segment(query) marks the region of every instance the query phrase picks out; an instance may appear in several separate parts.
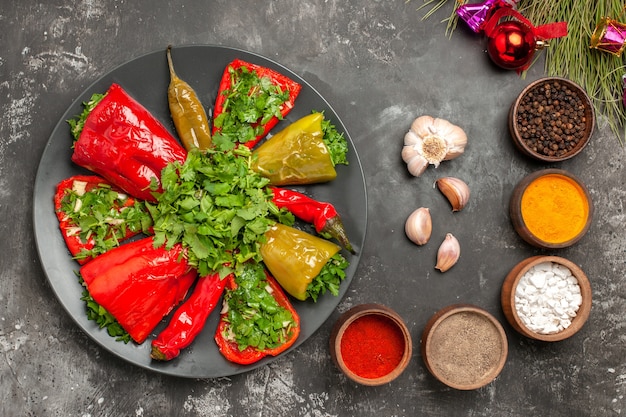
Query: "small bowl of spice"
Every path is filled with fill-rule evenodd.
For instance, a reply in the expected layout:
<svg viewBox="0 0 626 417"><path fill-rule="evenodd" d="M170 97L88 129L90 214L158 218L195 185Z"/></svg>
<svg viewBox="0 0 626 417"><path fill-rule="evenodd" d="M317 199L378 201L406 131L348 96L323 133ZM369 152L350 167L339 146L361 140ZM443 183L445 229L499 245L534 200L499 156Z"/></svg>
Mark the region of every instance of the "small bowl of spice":
<svg viewBox="0 0 626 417"><path fill-rule="evenodd" d="M370 386L382 385L390 382L397 378L406 368L411 359L412 351L412 342L408 328L400 316L394 310L379 304L371 303L356 306L342 314L332 329L330 341L330 354L337 367L350 379L360 384Z"/></svg>
<svg viewBox="0 0 626 417"><path fill-rule="evenodd" d="M556 256L534 256L519 262L509 273L503 283L501 291L501 302L503 311L507 320L516 331L529 338L549 342L561 341L572 336L582 328L589 316L592 302L592 293L589 279L579 266L564 258Z"/></svg>
<svg viewBox="0 0 626 417"><path fill-rule="evenodd" d="M541 161L548 162L557 162L571 158L580 153L587 144L593 133L595 124L595 114L593 105L587 93L577 84L567 79L558 77L547 77L535 81L525 87L512 105L509 114L509 131L517 148L524 154Z"/></svg>
<svg viewBox="0 0 626 417"><path fill-rule="evenodd" d="M565 170L549 168L533 172L522 179L515 187L512 194L509 207L510 217L514 228L521 238L531 245L544 249L559 249L571 246L580 240L587 232L591 224L594 210L592 201L589 192L581 180L572 174Z"/></svg>
<svg viewBox="0 0 626 417"><path fill-rule="evenodd" d="M490 313L479 307L466 304L456 304L441 309L429 319L422 335L421 350L423 359L427 368L432 375L447 386L460 390L471 390L480 388L490 383L499 375L505 364L508 354L508 341L503 327Z"/></svg>

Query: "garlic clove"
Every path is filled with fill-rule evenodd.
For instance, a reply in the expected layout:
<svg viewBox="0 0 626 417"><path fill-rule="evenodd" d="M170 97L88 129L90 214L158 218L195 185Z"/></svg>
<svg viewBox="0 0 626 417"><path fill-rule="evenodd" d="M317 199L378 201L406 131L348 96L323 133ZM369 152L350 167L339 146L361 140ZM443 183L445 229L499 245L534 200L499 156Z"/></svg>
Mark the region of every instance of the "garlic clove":
<svg viewBox="0 0 626 417"><path fill-rule="evenodd" d="M423 245L427 243L431 237L432 227L432 219L428 208L424 207L420 207L411 213L407 219L405 225L405 232L408 238L414 243L418 245Z"/></svg>
<svg viewBox="0 0 626 417"><path fill-rule="evenodd" d="M433 126L436 119L428 115L424 115L416 118L411 124L410 131L413 131L418 137L422 138L431 135L436 132Z"/></svg>
<svg viewBox="0 0 626 417"><path fill-rule="evenodd" d="M441 136L446 137L451 134L455 133L455 125L444 119L440 118L434 118L432 122L432 127L431 129Z"/></svg>
<svg viewBox="0 0 626 417"><path fill-rule="evenodd" d="M446 156L443 160L449 160L454 159L463 154L467 143L467 137L464 131L460 128L455 126L456 127L455 132L450 134L446 136L448 141L448 151Z"/></svg>
<svg viewBox="0 0 626 417"><path fill-rule="evenodd" d="M437 257L437 262L435 268L441 271L441 272L445 272L449 269L456 264L460 256L460 245L458 241L451 233L447 233L445 238L438 250Z"/></svg>
<svg viewBox="0 0 626 417"><path fill-rule="evenodd" d="M469 201L470 193L468 185L463 181L454 177L444 177L439 179L435 182L437 187L448 200L452 207L452 211L459 211L463 209Z"/></svg>
<svg viewBox="0 0 626 417"><path fill-rule="evenodd" d="M407 164L407 168L412 175L417 177L421 175L425 171L429 164L429 162L420 154L411 149L413 147L405 146L402 153L404 159Z"/></svg>
<svg viewBox="0 0 626 417"><path fill-rule="evenodd" d="M405 134L404 141L404 145L407 146L413 146L422 141L421 137L417 135L414 131L410 130Z"/></svg>
<svg viewBox="0 0 626 417"><path fill-rule="evenodd" d="M410 146L404 145L402 149L401 154L403 161L408 164L411 159L416 155L415 151L412 146Z"/></svg>

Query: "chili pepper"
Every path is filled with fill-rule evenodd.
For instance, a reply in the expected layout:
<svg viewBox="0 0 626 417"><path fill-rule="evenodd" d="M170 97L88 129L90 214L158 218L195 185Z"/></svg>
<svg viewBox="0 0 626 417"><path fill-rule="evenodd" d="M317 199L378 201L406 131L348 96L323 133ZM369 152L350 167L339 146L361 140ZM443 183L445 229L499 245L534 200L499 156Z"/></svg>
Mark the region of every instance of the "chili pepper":
<svg viewBox="0 0 626 417"><path fill-rule="evenodd" d="M208 119L205 110L196 93L188 83L178 77L174 69L171 54L171 44L167 49L167 56L170 75L170 83L168 89L168 100L170 112L179 137L183 145L188 151L194 148L202 150L209 148L211 145L211 134Z"/></svg>
<svg viewBox="0 0 626 417"><path fill-rule="evenodd" d="M322 269L333 256L340 251L340 247L334 243L289 226L278 223L265 233L266 241L261 244L260 252L263 258L263 262L284 290L297 299L304 301L307 297L307 289L309 285L320 273Z"/></svg>
<svg viewBox="0 0 626 417"><path fill-rule="evenodd" d="M277 346L271 347L265 347L261 349L250 345L241 350L237 342L232 336L234 332L228 318L228 311L222 313L215 335L215 340L218 347L223 356L228 360L235 363L243 365L248 365L256 362L267 356L275 356L283 352L293 345L297 339L300 333L300 318L287 297L276 280L266 271L264 271L266 284L265 287L269 287L269 293L277 303L279 307L285 309L289 316L292 318L291 323L287 329L286 338L280 342ZM231 274L227 279L226 286L226 293L225 298L227 298L229 292L237 290L238 286L235 275Z"/></svg>
<svg viewBox="0 0 626 417"><path fill-rule="evenodd" d="M160 172L168 163L176 161L184 163L187 153L181 145L149 111L129 95L117 84L112 84L104 97L94 108L87 117L79 137L74 143L73 162L98 174L134 197L153 202L157 201L152 193L160 191Z"/></svg>
<svg viewBox="0 0 626 417"><path fill-rule="evenodd" d="M181 350L190 345L198 334L203 328L208 317L217 304L225 288L226 278L221 278L218 272L199 278L193 291L187 300L177 308L168 325L152 342L151 359L165 361L170 360L178 356Z"/></svg>
<svg viewBox="0 0 626 417"><path fill-rule="evenodd" d="M352 253L356 253L355 252L350 242L340 217L338 213L332 204L315 200L303 194L293 190L275 187L271 187L273 194L273 201L278 208L285 208L295 216L304 221L313 225L318 233L327 233L334 238L345 248Z"/></svg>
<svg viewBox="0 0 626 417"><path fill-rule="evenodd" d="M82 265L101 253L105 252L125 240L142 232L150 221L150 217L143 204L130 197L124 195L103 178L93 175L76 175L61 181L58 185L54 197L55 212L58 219L61 232L67 247L73 257Z"/></svg>
<svg viewBox="0 0 626 417"><path fill-rule="evenodd" d="M312 113L291 124L260 145L252 154L252 169L270 180L271 185L287 185L308 184L332 181L337 175L329 150L323 140L324 133L322 129L322 122L324 118L323 113Z"/></svg>
<svg viewBox="0 0 626 417"><path fill-rule="evenodd" d="M182 301L196 277L196 271L190 268L184 256L182 247L179 243L169 250L162 247L154 247L154 241L151 236L122 245L103 254L81 267L80 272L83 281L94 301L110 313L137 343L142 343L154 328L176 305Z"/></svg>
<svg viewBox="0 0 626 417"><path fill-rule="evenodd" d="M234 59L224 70L219 86L213 113L213 134L229 135L231 141L235 143L243 143L250 148L254 147L273 127L291 111L295 101L301 90L301 85L288 77L272 69L238 59ZM255 105L250 105L253 100ZM252 81L251 77L257 78Z"/></svg>

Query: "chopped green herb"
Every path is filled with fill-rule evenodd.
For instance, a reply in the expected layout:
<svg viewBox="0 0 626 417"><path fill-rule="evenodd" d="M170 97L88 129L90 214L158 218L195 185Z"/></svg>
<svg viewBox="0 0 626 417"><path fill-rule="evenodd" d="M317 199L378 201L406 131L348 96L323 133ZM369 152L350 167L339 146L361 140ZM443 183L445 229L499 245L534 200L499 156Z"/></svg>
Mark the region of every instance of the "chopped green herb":
<svg viewBox="0 0 626 417"><path fill-rule="evenodd" d="M184 164L176 163L170 164L163 170L161 179L163 191L157 198L158 204L146 204L154 221L155 245L166 244L168 248L179 242L189 250L187 254L190 265L197 267L200 274L205 275L212 271L218 271L224 276L239 264L249 260L262 261L259 249L265 233L276 221L292 224L294 217L284 209L279 210L272 201L272 190L266 187L269 181L250 169L251 150L243 146L227 151L212 149L201 152L192 150Z"/></svg>
<svg viewBox="0 0 626 417"><path fill-rule="evenodd" d="M337 253L326 263L320 272L320 274L311 281L307 288L307 297L316 302L319 296L325 294L328 290L332 295L337 296L339 292L339 288L341 283L346 276L345 269L348 267L349 263L340 253Z"/></svg>
<svg viewBox="0 0 626 417"><path fill-rule="evenodd" d="M237 288L226 292L224 296L224 302L229 306L225 320L229 323L227 339L235 341L241 351L251 346L259 350L272 349L279 346L285 342L292 326L296 324L291 312L279 304L269 290L269 286L262 264L248 263L236 271L236 278Z"/></svg>
<svg viewBox="0 0 626 417"><path fill-rule="evenodd" d="M76 226L75 230L84 244L93 238L94 247L88 250L84 249L74 257L78 259L83 259L99 255L119 245L120 241L130 232L137 233L147 231L152 223L151 218L143 202L135 200L129 205L127 196L111 189L109 185L101 184L79 195L75 190L71 189L66 190L61 203L61 210L68 219L70 223Z"/></svg>
<svg viewBox="0 0 626 417"><path fill-rule="evenodd" d="M81 301L82 299L86 304L87 315L88 319L96 322L101 329L106 328L107 332L111 337L115 337L117 341L121 341L127 344L131 339L130 335L122 327L112 315L94 300L86 289L82 293Z"/></svg>
<svg viewBox="0 0 626 417"><path fill-rule="evenodd" d="M335 126L327 119L323 119L322 122L323 140L329 151L333 165L337 165L341 164L345 165L349 164L347 159L348 149L347 141L343 134L338 132Z"/></svg>
<svg viewBox="0 0 626 417"><path fill-rule="evenodd" d="M255 71L249 71L247 67L229 68L232 82L230 89L223 91L226 98L222 111L213 121L215 127L221 129L214 135L219 143L226 141L232 143L246 143L264 132L264 125L275 115L279 120L283 119L281 108L289 99L289 91L284 91L268 77L259 77Z"/></svg>
<svg viewBox="0 0 626 417"><path fill-rule="evenodd" d="M105 96L105 94L94 93L91 97L89 101L83 103L83 109L82 113L74 118L67 121L70 126L70 130L74 140L78 140L83 128L88 115Z"/></svg>

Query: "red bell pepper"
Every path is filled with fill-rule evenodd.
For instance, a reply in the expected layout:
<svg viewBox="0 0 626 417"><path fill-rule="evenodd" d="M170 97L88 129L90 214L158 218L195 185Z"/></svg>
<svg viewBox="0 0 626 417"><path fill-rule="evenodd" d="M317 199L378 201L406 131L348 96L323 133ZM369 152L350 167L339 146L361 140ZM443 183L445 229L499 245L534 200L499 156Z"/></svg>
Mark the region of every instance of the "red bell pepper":
<svg viewBox="0 0 626 417"><path fill-rule="evenodd" d="M178 304L182 301L196 278L197 272L189 267L180 244L168 250L164 247L154 247L153 237L148 237L122 245L103 254L81 267L80 272L91 298L112 315L137 343L142 343L159 322Z"/></svg>
<svg viewBox="0 0 626 417"><path fill-rule="evenodd" d="M272 295L280 306L289 311L294 321L294 325L289 329L288 338L281 344L277 347L260 350L250 345L241 351L237 343L226 336L231 332L230 324L227 320L227 312L222 313L220 319L215 335L215 341L222 355L231 362L243 365L248 365L256 362L267 356L275 356L283 352L293 345L297 339L300 333L300 318L287 297L278 283L270 274L265 271L266 278ZM237 285L235 277L231 274L227 279L226 286L227 291L236 289Z"/></svg>
<svg viewBox="0 0 626 417"><path fill-rule="evenodd" d="M273 86L278 86L282 92L288 91L288 98L280 104L280 116L274 115L268 120L259 119L251 121L238 121L243 124L248 124L254 129L259 128L253 140L240 141L250 148L254 147L275 125L291 111L302 88L300 84L286 76L272 69L238 59L234 59L224 70L219 86L213 113L214 122L212 131L213 135L222 131L222 123L218 120L223 113L231 112L231 105L239 94L246 94L251 97L261 90L260 83L256 86L250 87L246 84L247 91L241 92L237 90L243 73L255 73L259 79L268 78Z"/></svg>
<svg viewBox="0 0 626 417"><path fill-rule="evenodd" d="M354 250L350 242L340 217L338 213L332 204L318 201L296 191L277 187L271 187L273 194L273 202L279 208L285 208L295 216L300 219L308 223L313 224L318 233L327 233L334 238L345 248L354 254Z"/></svg>
<svg viewBox="0 0 626 417"><path fill-rule="evenodd" d="M125 240L142 232L141 218L129 223L123 215L123 211L135 206L136 199L128 196L123 196L122 192L103 178L93 175L76 175L61 181L58 185L54 198L55 213L59 221L59 226L68 249L77 262L82 265L101 253ZM97 193L112 191L119 197L113 198L109 195L100 199ZM96 203L107 207L94 207ZM98 209L107 211L94 213Z"/></svg>
<svg viewBox="0 0 626 417"><path fill-rule="evenodd" d="M144 107L129 95L117 84L112 84L104 97L93 109L87 117L79 137L74 144L73 162L102 176L132 196L148 201L155 202L153 191L159 192L161 170L168 164L175 161L182 163L186 160L187 152L162 124ZM150 189L154 180L157 187L155 191Z"/></svg>
<svg viewBox="0 0 626 417"><path fill-rule="evenodd" d="M226 278L221 278L218 272L199 278L193 291L187 300L177 308L167 327L152 341L151 358L157 360L165 361L170 360L178 356L181 350L190 345L198 334L203 328L207 319L217 304L225 288Z"/></svg>

